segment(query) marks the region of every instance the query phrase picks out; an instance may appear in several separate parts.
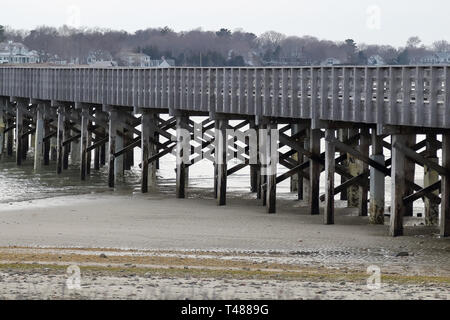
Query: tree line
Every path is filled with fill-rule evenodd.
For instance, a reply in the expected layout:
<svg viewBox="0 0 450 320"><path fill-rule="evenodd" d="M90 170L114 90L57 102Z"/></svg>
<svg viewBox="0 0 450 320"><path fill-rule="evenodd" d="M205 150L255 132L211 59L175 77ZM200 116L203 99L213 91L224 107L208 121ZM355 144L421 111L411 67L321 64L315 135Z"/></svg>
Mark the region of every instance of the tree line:
<svg viewBox="0 0 450 320"><path fill-rule="evenodd" d="M258 36L240 29L232 31L225 28L215 31L205 31L201 29L177 32L168 27L139 30L133 33L115 30L95 28L73 28L66 26L58 28L42 26L29 31L0 27L0 42L10 40L23 43L30 49L38 51L41 62L50 62L56 60L75 61L81 64L87 63L89 56L93 54L106 58L117 60L121 52L145 53L155 59L163 57L175 60L177 66L249 66L284 65L317 65L329 58L333 58L344 64L367 64L369 58L378 55L388 64L408 64L426 55L438 52L450 52L450 43L444 40L434 42L431 46L425 46L417 36L409 38L404 47L396 48L390 45L379 45L357 44L352 38L341 41L322 40L312 36L287 36L279 32L269 31Z"/></svg>

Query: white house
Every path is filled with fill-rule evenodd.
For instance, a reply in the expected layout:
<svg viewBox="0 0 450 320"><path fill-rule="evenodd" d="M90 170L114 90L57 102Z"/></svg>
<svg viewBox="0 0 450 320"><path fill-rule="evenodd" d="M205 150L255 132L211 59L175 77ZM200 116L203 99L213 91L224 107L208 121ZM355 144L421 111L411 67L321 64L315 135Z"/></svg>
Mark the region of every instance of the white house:
<svg viewBox="0 0 450 320"><path fill-rule="evenodd" d="M35 51L30 51L26 46L20 43L9 41L7 42L0 43L0 64L22 64L39 63L39 54Z"/></svg>
<svg viewBox="0 0 450 320"><path fill-rule="evenodd" d="M150 67L151 65L151 60L150 56L147 55L142 53L122 52L118 54L118 58L121 64L122 65L126 66L145 67Z"/></svg>

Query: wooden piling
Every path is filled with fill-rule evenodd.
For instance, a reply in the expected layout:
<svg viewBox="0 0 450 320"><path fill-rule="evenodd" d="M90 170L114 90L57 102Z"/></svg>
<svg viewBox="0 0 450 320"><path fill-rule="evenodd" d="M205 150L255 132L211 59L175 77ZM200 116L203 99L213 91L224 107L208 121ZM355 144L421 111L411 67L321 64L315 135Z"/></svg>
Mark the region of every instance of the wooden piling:
<svg viewBox="0 0 450 320"><path fill-rule="evenodd" d="M405 207L403 203L403 199L406 191L405 176L405 156L403 152L394 147L395 143L405 144L407 136L399 134L394 134L392 137L392 153L391 186L391 200L390 225L389 234L394 237L403 235L403 219Z"/></svg>
<svg viewBox="0 0 450 320"><path fill-rule="evenodd" d="M92 132L90 128L92 128L92 121L90 120L89 119L87 123L86 138L86 149L88 148L92 145ZM88 151L86 150L86 174L88 177L91 173L92 159L92 151Z"/></svg>
<svg viewBox="0 0 450 320"><path fill-rule="evenodd" d="M185 115L177 115L176 118L177 140L177 144L176 151L177 155L176 160L176 197L183 200L186 196L186 165L189 163L186 163L187 157L188 155L185 154L184 146L190 146L190 141L184 141L191 138L185 134L187 132L189 124L189 117Z"/></svg>
<svg viewBox="0 0 450 320"><path fill-rule="evenodd" d="M156 151L153 143L150 142L150 137L154 137L154 127L156 124L156 118L154 114L144 111L143 112L141 118L142 127L141 130L142 168L141 189L142 193L148 193L148 185L155 185L156 181L156 165L154 161L150 164L148 159L152 156L156 154Z"/></svg>
<svg viewBox="0 0 450 320"><path fill-rule="evenodd" d="M14 139L13 130L11 130L7 133L6 142L6 151L8 156L13 156L13 149ZM12 127L14 123L14 120L10 117L8 117L7 121L8 127Z"/></svg>
<svg viewBox="0 0 450 320"><path fill-rule="evenodd" d="M304 178L303 179L303 191L302 193L303 197L302 199L309 202L310 196L310 181ZM310 148L311 130L306 130L306 135L305 135L303 143L305 151L306 150L310 150ZM309 170L310 169L306 169L305 171Z"/></svg>
<svg viewBox="0 0 450 320"><path fill-rule="evenodd" d="M326 181L325 190L325 205L324 220L324 224L329 225L334 224L334 192L335 158L335 144L326 139L334 139L336 134L335 135L335 130L330 129L326 129L325 134L325 177Z"/></svg>
<svg viewBox="0 0 450 320"><path fill-rule="evenodd" d="M338 137L341 142L345 142L348 138L349 134L348 133L348 129L339 129L338 132ZM344 189L340 194L340 199L344 201L349 199L348 198L347 193L347 189ZM342 167L348 170L348 160L346 159L341 163ZM345 176L341 176L340 180L341 184L344 184L347 180ZM345 152L340 152L341 157L342 156L345 155Z"/></svg>
<svg viewBox="0 0 450 320"><path fill-rule="evenodd" d="M44 144L43 148L43 162L44 166L49 166L50 162L50 153L51 143L49 138L42 143ZM47 137L50 133L51 132L49 122L49 110L50 106L49 105L45 105L44 110L44 137Z"/></svg>
<svg viewBox="0 0 450 320"><path fill-rule="evenodd" d="M5 137L5 131L7 123L4 110L3 99L0 99L0 104L1 102L0 109L0 159L2 158L5 152L4 153Z"/></svg>
<svg viewBox="0 0 450 320"><path fill-rule="evenodd" d="M87 172L87 163L88 159L87 155L88 141L88 132L89 114L89 110L87 107L83 106L81 110L81 124L80 129L81 133L80 142L80 177L82 181L86 180Z"/></svg>
<svg viewBox="0 0 450 320"><path fill-rule="evenodd" d="M21 101L17 101L16 116L16 162L17 166L22 164L23 156L23 137L22 139L23 133L23 104Z"/></svg>
<svg viewBox="0 0 450 320"><path fill-rule="evenodd" d="M310 129L310 151L315 160L310 159L310 188L309 186L310 193L309 197L310 215L319 215L320 213L319 205L320 199L319 200L320 184L320 176L321 170L319 161L317 161L320 157L321 150L320 147L321 133L320 129Z"/></svg>
<svg viewBox="0 0 450 320"><path fill-rule="evenodd" d="M441 196L442 200L441 205L440 228L440 234L442 237L446 237L450 236L450 176L447 172L447 174L442 176L442 194ZM448 170L446 171L450 173L450 134L446 133L447 134L443 134L442 143L442 166Z"/></svg>
<svg viewBox="0 0 450 320"><path fill-rule="evenodd" d="M276 189L277 181L276 183L277 165L278 152L277 145L278 141L275 141L276 136L275 138L274 134L277 129L276 123L271 120L267 126L267 130L266 153L266 172L265 172L267 184L267 196L266 207L267 213L271 214L276 213Z"/></svg>
<svg viewBox="0 0 450 320"><path fill-rule="evenodd" d="M258 174L258 163L255 163L250 165L250 184L251 188L250 188L252 193L257 193L258 191L258 179L259 181ZM250 130L256 130L257 132L257 127L255 123L255 121L250 121Z"/></svg>
<svg viewBox="0 0 450 320"><path fill-rule="evenodd" d="M347 193L348 207L353 208L358 208L360 205L360 189L358 185L352 185L347 189ZM350 174L354 177L358 176L361 172L361 168L357 159L351 154L347 154L347 167ZM349 138L359 134L359 129L349 129ZM360 146L357 140L356 142L352 143L351 146L356 149Z"/></svg>
<svg viewBox="0 0 450 320"><path fill-rule="evenodd" d="M428 198L424 196L424 205L425 221L425 225L430 226L436 226L439 222L439 205L433 202ZM436 134L426 134L426 144L425 157L429 160L437 164L439 163L439 159L437 155L437 138ZM439 180L439 173L430 167L425 164L424 167L424 189L438 182ZM439 192L437 189L434 193L435 195L439 196Z"/></svg>
<svg viewBox="0 0 450 320"><path fill-rule="evenodd" d="M61 174L62 173L63 163L63 151L64 131L65 113L65 109L63 106L59 106L57 112L58 112L57 131L57 146L56 144L57 152L57 164L56 166L57 170L57 174Z"/></svg>
<svg viewBox="0 0 450 320"><path fill-rule="evenodd" d="M369 224L384 224L385 193L385 174L372 166L370 169L370 195L369 218ZM376 129L372 129L372 152L371 159L383 166L385 165L385 158L383 152L383 141L382 137L377 135Z"/></svg>
<svg viewBox="0 0 450 320"><path fill-rule="evenodd" d="M63 155L62 166L63 170L67 170L69 166L69 158L71 145L70 143L66 143L63 147ZM70 131L71 133L70 126L70 120L66 116L64 122L63 141L69 140L70 136ZM66 107L65 110L66 114L70 112L70 109Z"/></svg>
<svg viewBox="0 0 450 320"><path fill-rule="evenodd" d="M405 179L408 181L414 182L415 176L415 162L407 157L405 159ZM412 135L408 135L405 144L407 147L412 148L415 146L416 142L416 135L414 134L410 134ZM405 207L404 216L413 216L413 202L409 202L411 203L405 204ZM410 195L414 193L414 189L411 185L407 185L406 188L405 192L405 196Z"/></svg>
<svg viewBox="0 0 450 320"><path fill-rule="evenodd" d="M216 135L216 153L217 172L218 176L217 181L217 204L220 206L226 205L227 178L227 152L228 144L226 130L228 121L223 119L218 119L218 131Z"/></svg>
<svg viewBox="0 0 450 320"><path fill-rule="evenodd" d="M44 140L43 142L44 134L44 119L45 105L41 104L38 104L36 112L36 124L35 143L35 147L34 170L39 171L43 165L44 159Z"/></svg>
<svg viewBox="0 0 450 320"><path fill-rule="evenodd" d="M108 184L110 188L114 188L115 184L115 157L114 155L116 151L117 124L118 114L116 110L112 109L109 113L109 133L108 131L109 137L108 148L109 152L108 163Z"/></svg>
<svg viewBox="0 0 450 320"><path fill-rule="evenodd" d="M359 209L359 216L368 216L368 201L369 181L367 176L362 182L359 187L359 195L358 199L359 201L358 205ZM359 152L365 157L369 158L370 135L368 127L363 127L360 132L360 139ZM367 162L359 160L359 174L366 172L368 172L369 168Z"/></svg>

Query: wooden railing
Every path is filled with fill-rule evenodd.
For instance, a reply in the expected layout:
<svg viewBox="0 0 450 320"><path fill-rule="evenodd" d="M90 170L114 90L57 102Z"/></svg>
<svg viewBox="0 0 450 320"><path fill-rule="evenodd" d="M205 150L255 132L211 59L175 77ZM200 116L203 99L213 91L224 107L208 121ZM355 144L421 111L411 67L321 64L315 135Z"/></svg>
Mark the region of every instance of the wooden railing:
<svg viewBox="0 0 450 320"><path fill-rule="evenodd" d="M255 115L270 117L301 118L308 119L443 128L450 128L450 66L386 66L380 67L340 66L335 67L231 68L107 68L103 69L82 67L0 67L0 95L13 97L101 104L147 108Z"/></svg>

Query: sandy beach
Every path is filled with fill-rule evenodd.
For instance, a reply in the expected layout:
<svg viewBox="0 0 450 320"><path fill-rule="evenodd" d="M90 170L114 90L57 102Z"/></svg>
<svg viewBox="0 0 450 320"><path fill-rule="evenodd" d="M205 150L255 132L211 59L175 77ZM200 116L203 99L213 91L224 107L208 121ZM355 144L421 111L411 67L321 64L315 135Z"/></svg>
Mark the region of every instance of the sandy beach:
<svg viewBox="0 0 450 320"><path fill-rule="evenodd" d="M179 200L164 192L154 190L148 194L106 192L0 204L0 298L9 299L21 298L100 299L105 298L130 299L250 299L448 299L450 286L450 243L448 239L438 239L436 229L420 226L417 218L410 218L404 237L393 238L387 237L387 226L370 226L365 217L358 217L355 209L337 208L335 226L322 225L322 216L310 216L304 202L279 200L279 214L269 216L253 194L231 193L226 207L217 207L210 191L205 189L190 189L189 199ZM68 277L67 269L71 264L81 267L81 290L67 290L65 283ZM368 269L371 265L380 269L382 287L373 291L367 287Z"/></svg>

